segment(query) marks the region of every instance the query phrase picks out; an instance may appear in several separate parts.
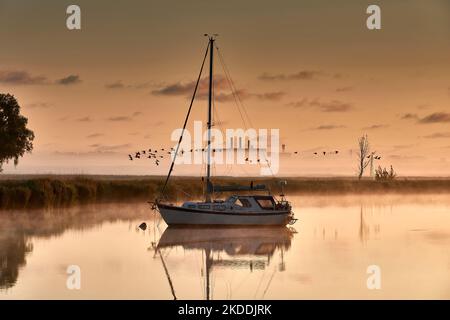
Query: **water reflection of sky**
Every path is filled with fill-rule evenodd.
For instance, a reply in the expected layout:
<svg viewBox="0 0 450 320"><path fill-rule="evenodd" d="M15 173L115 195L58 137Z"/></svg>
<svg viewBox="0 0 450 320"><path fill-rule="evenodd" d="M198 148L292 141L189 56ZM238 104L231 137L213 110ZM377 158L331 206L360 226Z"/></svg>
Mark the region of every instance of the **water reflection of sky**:
<svg viewBox="0 0 450 320"><path fill-rule="evenodd" d="M293 197L298 221L293 228L168 228L159 216L152 213L146 204L107 204L79 207L49 212L40 211L25 213L0 213L0 298L36 298L86 299L101 298L167 299L241 299L265 298L272 299L334 298L450 298L450 200L447 195L391 196ZM366 268L373 264L379 265L382 273L382 290L368 290L366 286ZM81 290L68 290L66 268L73 263L81 267ZM136 227L143 221L148 222L146 231Z"/></svg>

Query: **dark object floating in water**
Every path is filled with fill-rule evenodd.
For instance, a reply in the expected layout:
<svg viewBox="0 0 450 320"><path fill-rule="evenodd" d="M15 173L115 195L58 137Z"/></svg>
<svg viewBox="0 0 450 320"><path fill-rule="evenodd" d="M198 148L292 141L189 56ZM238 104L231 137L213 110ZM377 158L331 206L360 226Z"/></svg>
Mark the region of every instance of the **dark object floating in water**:
<svg viewBox="0 0 450 320"><path fill-rule="evenodd" d="M147 224L144 222L140 224L139 227L140 229L145 231L147 228Z"/></svg>

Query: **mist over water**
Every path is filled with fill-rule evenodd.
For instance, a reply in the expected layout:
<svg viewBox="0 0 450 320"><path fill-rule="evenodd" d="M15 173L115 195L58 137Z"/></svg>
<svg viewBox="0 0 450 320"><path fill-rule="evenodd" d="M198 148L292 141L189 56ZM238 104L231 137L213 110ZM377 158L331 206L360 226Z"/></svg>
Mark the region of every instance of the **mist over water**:
<svg viewBox="0 0 450 320"><path fill-rule="evenodd" d="M298 222L291 228L168 228L157 213L152 212L147 203L100 204L48 211L0 212L0 299L117 299L173 299L174 295L179 299L299 299L322 298L328 299L351 298L363 299L424 298L450 299L450 199L447 194L409 195L388 195L379 196L290 196ZM79 265L81 272L81 290L69 290L66 286L68 265ZM367 289L367 267L375 264L381 269L381 290ZM146 230L137 228L144 220L147 224Z"/></svg>

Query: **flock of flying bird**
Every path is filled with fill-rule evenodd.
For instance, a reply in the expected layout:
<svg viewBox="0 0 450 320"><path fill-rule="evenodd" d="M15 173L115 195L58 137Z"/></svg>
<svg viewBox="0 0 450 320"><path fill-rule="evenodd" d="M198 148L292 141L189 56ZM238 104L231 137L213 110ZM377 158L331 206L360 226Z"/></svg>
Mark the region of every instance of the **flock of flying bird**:
<svg viewBox="0 0 450 320"><path fill-rule="evenodd" d="M164 159L168 155L170 155L175 152L174 148L167 149L163 148L158 149L150 149L146 150L138 151L133 154L128 155L130 161L133 161L135 159L147 158L153 160L155 165L159 167L160 159ZM337 154L340 152L337 150L333 151L312 152L315 155L323 154L324 156L328 154ZM187 152L204 152L207 150L204 148L202 149L191 149L187 151L182 150L178 153L183 154ZM221 149L212 149L212 153L224 151ZM248 157L244 160L247 162L252 163L252 161ZM380 160L382 158L379 156L374 156L374 159ZM301 152L296 151L292 153L296 155ZM257 162L261 162L261 160L257 158ZM367 156L368 159L372 156Z"/></svg>
<svg viewBox="0 0 450 320"><path fill-rule="evenodd" d="M159 166L160 159L164 158L164 154L170 154L175 151L174 150L173 148L170 148L170 151L165 152L165 151L164 147L160 149L151 149L139 151L134 153L134 156L131 154L128 155L130 161L132 161L135 159L147 158L150 159L155 159L155 165ZM159 153L158 155L158 151L160 151Z"/></svg>

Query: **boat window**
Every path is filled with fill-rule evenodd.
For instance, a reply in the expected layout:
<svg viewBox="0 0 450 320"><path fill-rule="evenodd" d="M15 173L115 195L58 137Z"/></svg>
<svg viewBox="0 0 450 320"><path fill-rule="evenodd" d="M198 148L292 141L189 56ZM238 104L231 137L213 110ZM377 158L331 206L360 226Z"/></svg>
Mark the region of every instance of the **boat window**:
<svg viewBox="0 0 450 320"><path fill-rule="evenodd" d="M190 204L192 205L188 205L188 208L195 209L196 207L197 206Z"/></svg>
<svg viewBox="0 0 450 320"><path fill-rule="evenodd" d="M266 210L273 210L274 208L274 203L272 199L255 199L261 207L262 208Z"/></svg>
<svg viewBox="0 0 450 320"><path fill-rule="evenodd" d="M224 210L226 209L225 205L215 205L214 204L213 209L218 210Z"/></svg>
<svg viewBox="0 0 450 320"><path fill-rule="evenodd" d="M201 209L210 209L210 205L198 205L198 208Z"/></svg>
<svg viewBox="0 0 450 320"><path fill-rule="evenodd" d="M248 208L252 206L249 200L244 198L240 198L236 201L235 205L236 204L240 206Z"/></svg>

